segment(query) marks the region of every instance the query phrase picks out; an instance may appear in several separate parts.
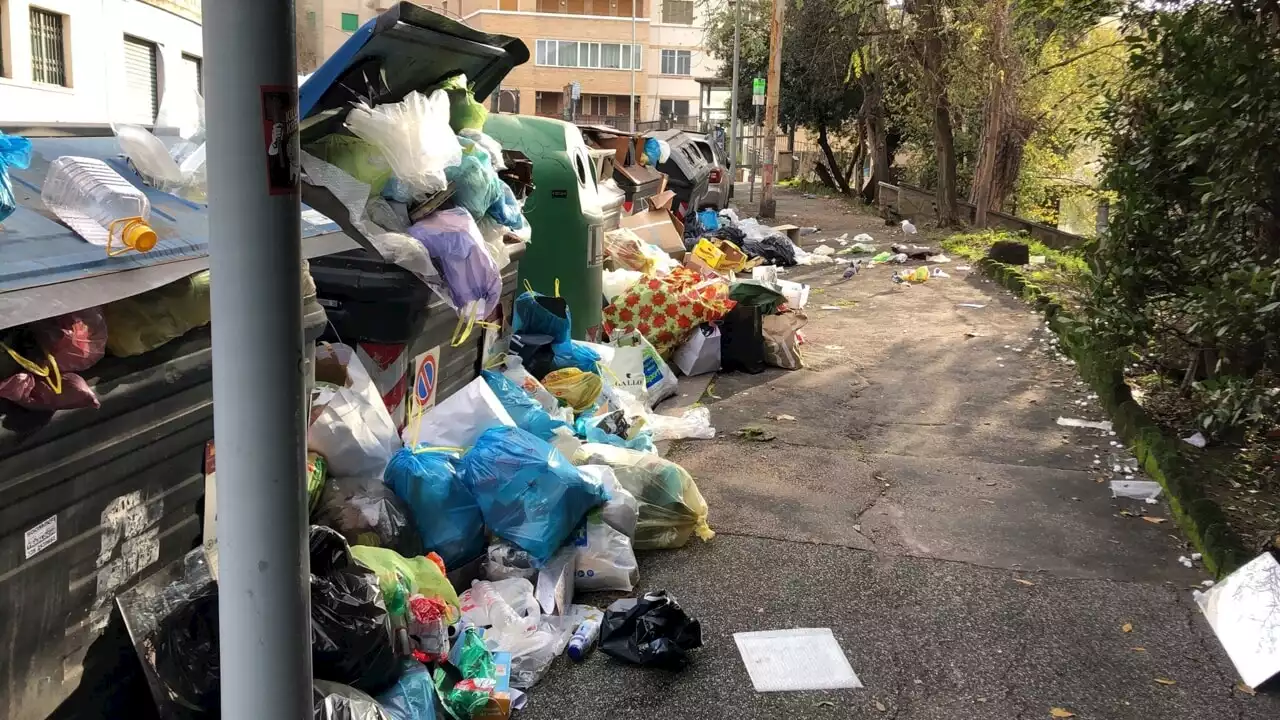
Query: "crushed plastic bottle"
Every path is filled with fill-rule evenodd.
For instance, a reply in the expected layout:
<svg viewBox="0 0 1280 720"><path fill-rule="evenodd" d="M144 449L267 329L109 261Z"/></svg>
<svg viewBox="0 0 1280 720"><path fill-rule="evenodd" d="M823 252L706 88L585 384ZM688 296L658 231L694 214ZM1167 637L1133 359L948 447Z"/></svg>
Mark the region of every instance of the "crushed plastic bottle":
<svg viewBox="0 0 1280 720"><path fill-rule="evenodd" d="M71 156L61 156L52 162L44 183L41 196L45 206L86 241L106 248L109 256L131 251L147 252L155 246L158 237L149 225L150 205L144 193L99 159ZM118 242L121 247L112 248Z"/></svg>

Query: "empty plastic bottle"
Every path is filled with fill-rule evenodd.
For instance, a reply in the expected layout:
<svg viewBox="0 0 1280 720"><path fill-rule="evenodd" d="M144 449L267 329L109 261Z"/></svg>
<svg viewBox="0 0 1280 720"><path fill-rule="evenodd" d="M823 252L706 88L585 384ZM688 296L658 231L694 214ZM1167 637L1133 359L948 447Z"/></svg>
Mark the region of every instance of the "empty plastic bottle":
<svg viewBox="0 0 1280 720"><path fill-rule="evenodd" d="M583 613L583 619L576 629L568 645L567 651L571 659L577 662L582 662L590 652L597 640L601 629L603 617L599 610L589 609Z"/></svg>
<svg viewBox="0 0 1280 720"><path fill-rule="evenodd" d="M149 225L150 204L144 193L101 160L74 156L61 156L52 162L45 180L41 196L46 207L88 242L106 247L108 256L133 250L144 252L151 250L157 242L157 235ZM122 246L115 250L116 241Z"/></svg>

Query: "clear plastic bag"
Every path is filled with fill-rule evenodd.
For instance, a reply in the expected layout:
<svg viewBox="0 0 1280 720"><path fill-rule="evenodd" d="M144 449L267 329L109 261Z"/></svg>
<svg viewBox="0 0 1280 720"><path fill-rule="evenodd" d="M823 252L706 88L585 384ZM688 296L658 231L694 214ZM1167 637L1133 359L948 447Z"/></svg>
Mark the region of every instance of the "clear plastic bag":
<svg viewBox="0 0 1280 720"><path fill-rule="evenodd" d="M531 583L521 577L496 582L474 581L471 589L462 594L461 599L464 621L488 628L484 634L484 644L489 650L509 652L512 656L511 685L518 688L531 688L544 674L556 657L564 651L572 631L560 617L541 614Z"/></svg>
<svg viewBox="0 0 1280 720"><path fill-rule="evenodd" d="M370 107L361 102L347 114L346 127L357 136L377 146L390 163L397 177L418 191L431 194L444 190L447 184L445 169L462 163L462 151L450 126L450 101L446 91L438 90L428 96L416 91L409 94L401 102Z"/></svg>
<svg viewBox="0 0 1280 720"><path fill-rule="evenodd" d="M585 372L575 367L570 367L553 371L542 379L547 390L570 406L577 412L582 412L593 406L598 399L603 388L603 382L600 376L591 372Z"/></svg>
<svg viewBox="0 0 1280 720"><path fill-rule="evenodd" d="M376 477L368 478L330 478L323 489L313 520L316 524L334 529L353 545L364 545L381 548L389 548L405 556L421 555L424 550L421 540L402 501Z"/></svg>
<svg viewBox="0 0 1280 720"><path fill-rule="evenodd" d="M546 563L564 543L589 510L608 499L602 487L585 481L579 471L548 443L519 428L497 427L486 431L463 458L459 475L476 498L487 525L494 534L528 551L538 563Z"/></svg>
<svg viewBox="0 0 1280 720"><path fill-rule="evenodd" d="M715 536L707 523L708 507L689 473L677 464L654 455L602 444L587 443L575 454L575 461L581 464L605 464L613 469L620 484L636 498L639 507L638 518L633 546L635 550L669 549L683 547L694 534L705 541Z"/></svg>
<svg viewBox="0 0 1280 720"><path fill-rule="evenodd" d="M536 582L538 572L529 553L505 541L498 540L488 547L484 568L486 578L491 581L519 578L531 582Z"/></svg>
<svg viewBox="0 0 1280 720"><path fill-rule="evenodd" d="M446 177L454 187L453 201L470 212L474 219L484 217L495 203L501 202L505 185L497 176L487 152L477 144L466 138L460 136L459 140L462 148L462 158L459 164L446 169Z"/></svg>
<svg viewBox="0 0 1280 720"><path fill-rule="evenodd" d="M392 613L402 617L407 615L410 597L419 596L439 600L453 609L448 614L453 618L458 617L459 600L443 569L430 556L404 556L391 549L359 545L351 546L351 553L354 558L377 574L387 608Z"/></svg>
<svg viewBox="0 0 1280 720"><path fill-rule="evenodd" d="M558 399L545 388L540 381L525 369L521 358L517 355L508 355L505 361L505 366L502 372L504 376L513 382L534 399L548 413L556 412L560 407Z"/></svg>

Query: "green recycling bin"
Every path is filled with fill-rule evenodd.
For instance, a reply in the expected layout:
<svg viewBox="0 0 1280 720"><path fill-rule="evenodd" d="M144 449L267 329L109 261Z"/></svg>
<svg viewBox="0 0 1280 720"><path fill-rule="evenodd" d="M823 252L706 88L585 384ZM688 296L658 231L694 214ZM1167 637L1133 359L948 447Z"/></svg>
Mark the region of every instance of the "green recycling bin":
<svg viewBox="0 0 1280 720"><path fill-rule="evenodd" d="M527 281L537 292L553 295L558 280L560 296L566 299L572 315L572 336L576 339L597 340L600 334L602 313L603 215L589 149L576 126L560 120L531 116L490 114L483 130L505 148L522 151L532 161L535 190L526 201L524 212L532 230L532 236L520 265L521 288Z"/></svg>

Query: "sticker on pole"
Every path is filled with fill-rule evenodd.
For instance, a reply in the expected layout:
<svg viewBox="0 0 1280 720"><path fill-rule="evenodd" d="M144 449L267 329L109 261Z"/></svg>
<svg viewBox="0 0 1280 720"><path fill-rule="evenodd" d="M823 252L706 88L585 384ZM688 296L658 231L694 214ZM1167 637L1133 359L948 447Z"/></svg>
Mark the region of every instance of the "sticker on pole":
<svg viewBox="0 0 1280 720"><path fill-rule="evenodd" d="M413 417L421 412L434 407L440 371L439 367L440 347L436 346L416 357L413 362L411 405L409 416Z"/></svg>
<svg viewBox="0 0 1280 720"><path fill-rule="evenodd" d="M54 515L41 522L24 533L24 559L29 559L57 542L57 516Z"/></svg>
<svg viewBox="0 0 1280 720"><path fill-rule="evenodd" d="M260 88L262 103L262 117L266 155L268 190L271 195L283 195L298 194L300 178L298 126L298 104L296 87L264 86Z"/></svg>

